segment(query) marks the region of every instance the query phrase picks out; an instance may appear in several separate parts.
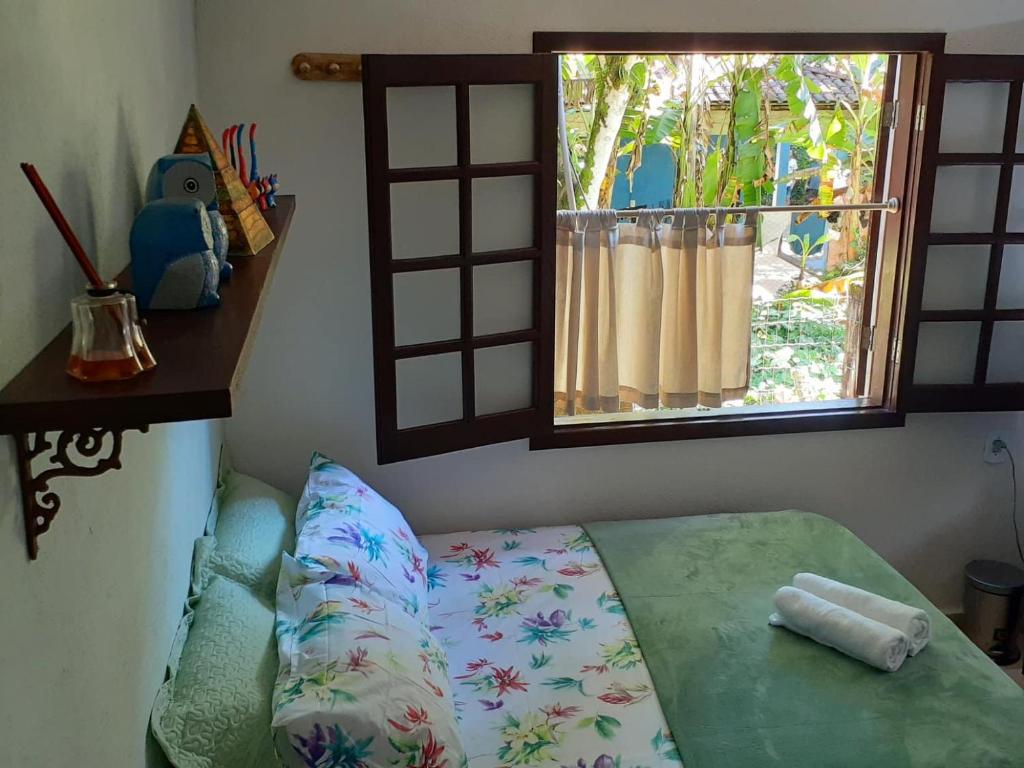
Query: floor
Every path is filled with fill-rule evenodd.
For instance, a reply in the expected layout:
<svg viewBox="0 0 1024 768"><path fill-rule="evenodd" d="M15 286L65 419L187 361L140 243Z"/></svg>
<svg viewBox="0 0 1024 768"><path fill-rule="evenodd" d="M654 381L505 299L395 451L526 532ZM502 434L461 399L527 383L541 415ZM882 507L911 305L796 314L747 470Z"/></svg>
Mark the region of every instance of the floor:
<svg viewBox="0 0 1024 768"><path fill-rule="evenodd" d="M799 273L799 269L777 255L781 239L786 236L791 216L787 214L763 214L761 225L761 237L762 247L756 251L754 266L754 287L753 296L755 300L766 301L775 298L779 289L783 286L794 282Z"/></svg>
<svg viewBox="0 0 1024 768"><path fill-rule="evenodd" d="M1020 662L1012 666L1002 667L1003 671L1015 682L1021 687L1024 688L1024 674L1022 670Z"/></svg>
<svg viewBox="0 0 1024 768"><path fill-rule="evenodd" d="M769 248L762 248L755 253L754 268L754 280L753 297L755 301L769 301L777 297L780 287L793 284L799 274L799 268L776 255L776 251Z"/></svg>

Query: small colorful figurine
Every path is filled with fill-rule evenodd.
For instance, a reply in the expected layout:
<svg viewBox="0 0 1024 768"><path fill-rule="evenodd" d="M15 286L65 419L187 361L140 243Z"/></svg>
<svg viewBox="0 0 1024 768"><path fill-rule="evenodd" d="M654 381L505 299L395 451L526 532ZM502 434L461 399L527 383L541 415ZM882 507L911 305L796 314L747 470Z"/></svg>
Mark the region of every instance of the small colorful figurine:
<svg viewBox="0 0 1024 768"><path fill-rule="evenodd" d="M254 122L249 124L248 132L250 161L247 167L244 151L243 138L245 131L245 123L236 124L224 129L221 139L225 155L230 154L231 165L235 168L243 185L251 198L258 206L261 211L276 207L276 195L279 185L277 174L260 177L256 144L256 135L258 124Z"/></svg>
<svg viewBox="0 0 1024 768"><path fill-rule="evenodd" d="M276 195L279 189L280 185L277 174L275 173L270 175L269 179L270 185L270 191L268 194L268 203L270 207L277 207L276 199Z"/></svg>
<svg viewBox="0 0 1024 768"><path fill-rule="evenodd" d="M277 188L276 174L271 174L260 179L258 183L260 192L260 197L259 199L262 211L271 208L276 207L276 200L275 196Z"/></svg>
<svg viewBox="0 0 1024 768"><path fill-rule="evenodd" d="M258 162L257 158L255 136L257 128L257 123L250 123L249 134L250 156L250 166L248 179L243 179L243 183L246 183L247 188L251 197L259 204L262 210L266 210L265 200L261 200L261 191L258 183L260 179L258 171Z"/></svg>

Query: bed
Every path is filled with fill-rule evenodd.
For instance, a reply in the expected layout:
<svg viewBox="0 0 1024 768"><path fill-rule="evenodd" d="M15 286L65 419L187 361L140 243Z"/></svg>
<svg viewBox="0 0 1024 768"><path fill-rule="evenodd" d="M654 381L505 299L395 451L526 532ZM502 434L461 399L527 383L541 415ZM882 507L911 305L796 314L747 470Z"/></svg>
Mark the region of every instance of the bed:
<svg viewBox="0 0 1024 768"><path fill-rule="evenodd" d="M1024 695L1019 688L892 567L845 528L822 516L794 511L598 523L577 526L424 536L435 578L430 609L434 630L448 652L453 686L471 766L543 765L629 768L686 764L691 768L738 766L1024 766ZM929 646L894 674L885 674L806 639L766 625L774 589L805 570L828 574L928 610L934 630Z"/></svg>
<svg viewBox="0 0 1024 768"><path fill-rule="evenodd" d="M555 768L731 768L738 766L931 768L1024 766L1024 693L891 566L842 526L822 516L795 511L714 515L527 529L515 528L414 537L399 512L350 474L303 495L293 534L290 502L276 494L257 536L252 524L260 490L223 502L217 532L197 546L200 581L190 602L195 624L183 623L181 670L167 682L154 713L154 733L178 768L242 768L278 764L273 743L286 765L307 768L377 768L384 765L437 768L537 766ZM766 622L774 590L800 570L816 571L923 608L932 619L932 642L898 671L888 675ZM286 567L277 586L276 644L272 595L282 541L295 535L295 560L325 592L298 615L316 620L321 667L287 685L272 680L274 647L292 662L316 655L288 638L281 602ZM431 740L429 752L412 743L421 724L445 725L421 708L407 708L397 690L371 670L400 664L374 650L381 637L418 622L423 629L409 654L417 678L452 711L449 733L463 749L442 750L444 739ZM346 590L360 588L370 600L383 600L389 585L422 587L423 600L402 598L402 608L358 630L369 655L342 639L361 619L341 604L367 604ZM270 688L309 696L301 719L278 723L278 699L271 707ZM220 656L231 661L232 688L225 694L221 664L205 663L204 632ZM239 519L260 551L230 543ZM223 701L234 707L221 735L207 712L223 709ZM366 732L387 720L391 731L375 741ZM314 456L314 471L336 471L338 466ZM385 569L379 556L393 543L395 548ZM353 562L368 551L381 562ZM400 751L383 760L382 743Z"/></svg>

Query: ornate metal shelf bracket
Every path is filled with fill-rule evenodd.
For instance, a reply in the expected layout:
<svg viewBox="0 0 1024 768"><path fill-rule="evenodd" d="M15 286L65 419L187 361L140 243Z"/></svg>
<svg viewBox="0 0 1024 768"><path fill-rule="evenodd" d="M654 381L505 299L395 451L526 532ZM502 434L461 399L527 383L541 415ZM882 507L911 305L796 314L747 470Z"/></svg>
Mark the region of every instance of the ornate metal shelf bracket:
<svg viewBox="0 0 1024 768"><path fill-rule="evenodd" d="M97 427L59 432L55 444L48 439L45 431L14 434L15 439L28 555L34 561L38 555L38 538L47 531L61 506L61 500L58 494L49 488L50 481L59 477L90 477L121 468L120 456L124 429ZM49 467L33 475L32 461L49 452ZM95 461L90 467L77 462L78 457ZM148 432L148 424L135 428L142 432ZM105 443L109 445L109 451L102 455ZM68 453L72 448L77 457Z"/></svg>

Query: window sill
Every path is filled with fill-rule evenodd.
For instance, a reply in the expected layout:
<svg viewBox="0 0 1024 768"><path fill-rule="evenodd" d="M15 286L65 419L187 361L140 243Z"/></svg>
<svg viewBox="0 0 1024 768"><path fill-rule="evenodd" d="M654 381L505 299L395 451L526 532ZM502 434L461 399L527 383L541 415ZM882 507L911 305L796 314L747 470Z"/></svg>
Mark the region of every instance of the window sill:
<svg viewBox="0 0 1024 768"><path fill-rule="evenodd" d="M851 406L831 403L824 407L802 407L798 410L761 413L744 413L684 418L669 418L554 425L550 432L532 437L529 449L536 450L679 440L846 430L900 427L905 424L905 413L877 406Z"/></svg>

